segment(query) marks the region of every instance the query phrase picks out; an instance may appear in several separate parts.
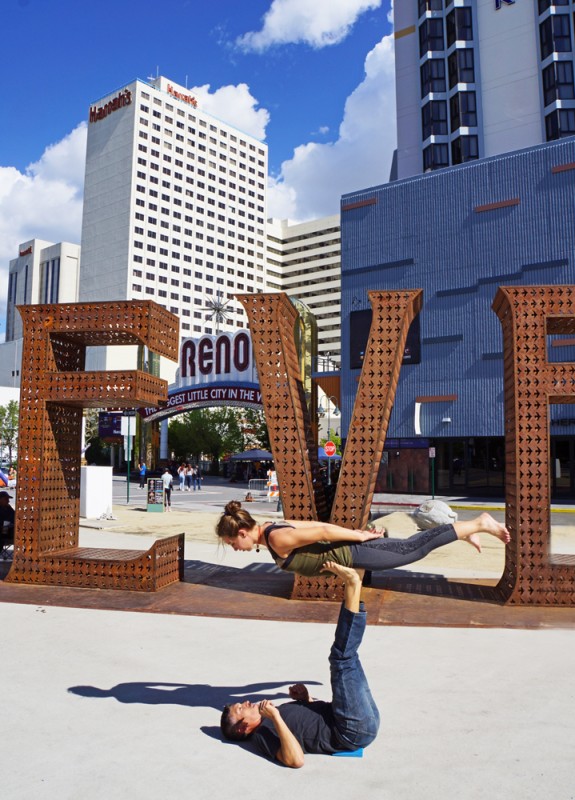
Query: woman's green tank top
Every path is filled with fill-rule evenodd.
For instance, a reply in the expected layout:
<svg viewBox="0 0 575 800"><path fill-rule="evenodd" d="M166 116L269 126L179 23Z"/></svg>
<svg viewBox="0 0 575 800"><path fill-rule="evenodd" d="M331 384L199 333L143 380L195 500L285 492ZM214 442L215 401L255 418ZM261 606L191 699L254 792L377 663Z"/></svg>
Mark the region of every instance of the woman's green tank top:
<svg viewBox="0 0 575 800"><path fill-rule="evenodd" d="M326 561L333 561L343 566L352 567L352 560L350 547L346 544L335 545L329 542L318 542L302 548L295 549L288 558L276 560L277 565L283 570L293 572L305 576L312 576L319 575Z"/></svg>

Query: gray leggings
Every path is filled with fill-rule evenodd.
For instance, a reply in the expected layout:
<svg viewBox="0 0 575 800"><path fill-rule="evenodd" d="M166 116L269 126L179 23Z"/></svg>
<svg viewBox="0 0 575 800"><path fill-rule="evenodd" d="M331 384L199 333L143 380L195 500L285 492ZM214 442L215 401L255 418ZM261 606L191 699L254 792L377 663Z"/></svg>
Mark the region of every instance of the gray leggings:
<svg viewBox="0 0 575 800"><path fill-rule="evenodd" d="M382 538L373 540L363 543L350 545L353 567L375 571L396 568L418 561L437 548L457 540L457 536L453 525L449 524L418 532L406 539Z"/></svg>

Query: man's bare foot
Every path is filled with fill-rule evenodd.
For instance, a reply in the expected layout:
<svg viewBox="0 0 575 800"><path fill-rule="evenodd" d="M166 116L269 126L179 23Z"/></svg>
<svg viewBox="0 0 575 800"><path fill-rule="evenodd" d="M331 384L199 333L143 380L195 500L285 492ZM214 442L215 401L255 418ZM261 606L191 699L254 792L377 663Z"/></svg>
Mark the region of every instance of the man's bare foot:
<svg viewBox="0 0 575 800"><path fill-rule="evenodd" d="M497 538L506 544L510 541L510 534L504 524L497 522L489 513L483 513L477 519L477 523L480 531L493 536ZM481 545L478 533L473 533L463 538L481 553Z"/></svg>
<svg viewBox="0 0 575 800"><path fill-rule="evenodd" d="M361 585L361 580L359 574L355 569L338 564L332 561L327 561L323 566L321 572L332 572L338 576L348 585Z"/></svg>

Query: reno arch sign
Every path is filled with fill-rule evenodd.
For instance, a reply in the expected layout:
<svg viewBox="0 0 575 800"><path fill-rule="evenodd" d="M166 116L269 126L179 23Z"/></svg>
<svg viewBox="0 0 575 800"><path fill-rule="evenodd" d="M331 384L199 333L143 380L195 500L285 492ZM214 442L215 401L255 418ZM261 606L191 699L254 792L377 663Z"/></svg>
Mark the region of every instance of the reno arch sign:
<svg viewBox="0 0 575 800"><path fill-rule="evenodd" d="M145 421L160 420L196 408L219 406L238 406L260 409L262 404L256 367L254 362L251 338L245 330L233 334L223 333L182 340L180 351L179 368L175 383L170 387L167 405L161 408L147 408L140 411Z"/></svg>
<svg viewBox="0 0 575 800"><path fill-rule="evenodd" d="M198 339L183 339L180 354L180 372L181 380L203 378L204 382L215 381L226 375L231 380L257 379L254 367L251 340L247 332L241 331L233 335L224 333L215 336L205 335Z"/></svg>

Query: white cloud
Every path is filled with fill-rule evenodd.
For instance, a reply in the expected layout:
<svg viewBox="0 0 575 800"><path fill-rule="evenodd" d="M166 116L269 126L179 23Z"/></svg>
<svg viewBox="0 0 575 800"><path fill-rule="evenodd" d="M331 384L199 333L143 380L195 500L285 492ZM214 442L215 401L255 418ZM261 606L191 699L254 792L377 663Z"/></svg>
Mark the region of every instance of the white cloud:
<svg viewBox="0 0 575 800"><path fill-rule="evenodd" d="M82 123L58 143L47 147L39 161L32 164L23 173L13 167L0 167L0 332L4 330L9 261L17 256L17 249L19 244L33 238L56 242L61 241L80 243L86 139L86 124Z"/></svg>
<svg viewBox="0 0 575 800"><path fill-rule="evenodd" d="M210 93L210 84L192 88L190 92L196 96L199 108L246 133L259 139L265 139L265 130L270 118L267 109L257 108L258 102L251 94L249 87L244 82L235 86L231 85L224 86Z"/></svg>
<svg viewBox="0 0 575 800"><path fill-rule="evenodd" d="M379 8L382 0L274 0L264 17L262 29L256 32L249 32L237 38L236 43L243 50L261 52L273 46L291 43L305 43L314 48L321 48L339 43L345 38L360 15L369 10Z"/></svg>
<svg viewBox="0 0 575 800"><path fill-rule="evenodd" d="M279 176L271 178L268 198L270 215L278 218L302 221L338 213L341 194L388 181L396 136L395 90L393 35L384 37L365 58L365 79L347 99L338 139L329 143L310 143L301 145L296 148L292 159L284 162Z"/></svg>

